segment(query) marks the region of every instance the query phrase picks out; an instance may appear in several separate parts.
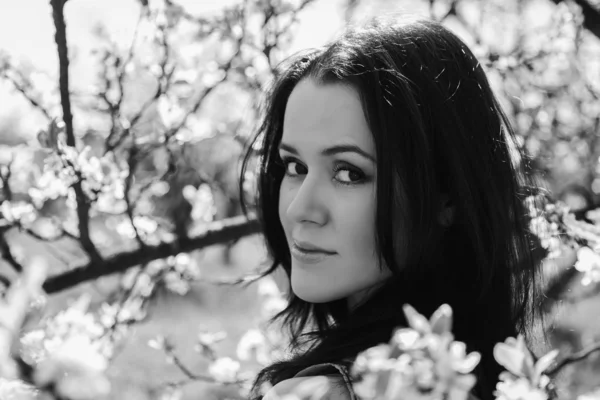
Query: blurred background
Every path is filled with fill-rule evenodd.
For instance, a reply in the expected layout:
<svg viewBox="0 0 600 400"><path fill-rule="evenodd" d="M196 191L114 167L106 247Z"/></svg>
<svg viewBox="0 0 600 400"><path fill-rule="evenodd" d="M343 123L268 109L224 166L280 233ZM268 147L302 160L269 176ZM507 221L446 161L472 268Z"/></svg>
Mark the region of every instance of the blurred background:
<svg viewBox="0 0 600 400"><path fill-rule="evenodd" d="M74 309L61 335L71 335L74 329L86 330L83 314L90 313L111 336L107 352L114 399L211 399L242 398L234 388L210 383L191 374L209 369L212 361L202 344L214 342L220 356L238 358L238 342L279 306L272 301L275 286L265 281L243 286L230 283L269 264L257 226L242 219L238 183L243 146L257 124L261 95L278 63L298 50L326 44L348 24L391 13L424 15L441 21L471 47L486 71L529 156L535 173L556 202L563 201L578 217L598 207L600 199L600 2L593 0L167 0L70 0L62 5L67 37L59 37L53 9L60 1L22 0L0 3L0 171L3 219L0 270L5 287L20 275L20 266L38 255L46 260L55 279L44 287L49 295L29 321L24 332L50 332L46 321L64 309ZM568 354L600 340L600 314L597 281L583 283L575 271L553 290L544 306L547 330L532 347L541 353L553 346ZM600 386L599 359L595 354L567 368L557 381L561 398L572 398ZM544 243L544 270L548 280L572 270L577 258L573 249L552 239ZM226 219L234 223L210 240L199 239L213 222ZM67 49L69 82L60 81L60 49ZM48 347L37 335L23 336L28 347ZM242 360L242 369L259 368L260 359ZM69 97L72 121L63 120L65 97ZM157 344L161 336L169 338L175 349ZM184 247L181 252L161 244L175 242ZM250 199L253 189L251 183L244 188ZM286 290L283 281L276 277L280 290ZM119 311L128 311L119 323ZM63 139L72 151L58 144ZM246 173L252 183L253 170Z"/></svg>

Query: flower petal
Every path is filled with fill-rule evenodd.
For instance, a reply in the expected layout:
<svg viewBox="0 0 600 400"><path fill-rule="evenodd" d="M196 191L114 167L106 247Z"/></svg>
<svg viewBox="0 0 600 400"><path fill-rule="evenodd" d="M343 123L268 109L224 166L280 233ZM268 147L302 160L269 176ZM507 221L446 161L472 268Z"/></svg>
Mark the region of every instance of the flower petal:
<svg viewBox="0 0 600 400"><path fill-rule="evenodd" d="M533 358L530 353L527 353L524 358L523 361L522 368L521 368L525 377L529 378L531 380L535 379L535 367L534 363Z"/></svg>
<svg viewBox="0 0 600 400"><path fill-rule="evenodd" d="M530 353L526 343L523 335L519 334L517 338L517 348L523 352L524 354L528 354Z"/></svg>
<svg viewBox="0 0 600 400"><path fill-rule="evenodd" d="M535 375L536 381L544 372L555 360L559 353L559 349L554 349L543 356L536 362L535 367Z"/></svg>
<svg viewBox="0 0 600 400"><path fill-rule="evenodd" d="M456 341L455 341L450 344L449 350L453 357L456 358L464 358L466 354L466 345L464 342Z"/></svg>
<svg viewBox="0 0 600 400"><path fill-rule="evenodd" d="M466 375L456 376L452 384L453 388L469 392L475 385L477 380L475 376L472 374L468 374Z"/></svg>
<svg viewBox="0 0 600 400"><path fill-rule="evenodd" d="M425 317L417 312L413 307L408 304L403 305L403 310L406 317L408 323L410 327L421 333L431 333L431 328L429 322Z"/></svg>
<svg viewBox="0 0 600 400"><path fill-rule="evenodd" d="M518 376L524 376L522 368L525 359L525 355L518 349L504 343L498 343L494 346L493 353L494 357L496 361L504 367L510 372Z"/></svg>
<svg viewBox="0 0 600 400"><path fill-rule="evenodd" d="M430 319L430 323L432 332L436 334L442 334L450 331L452 327L452 317L453 315L451 307L447 304L442 304L433 314Z"/></svg>
<svg viewBox="0 0 600 400"><path fill-rule="evenodd" d="M481 356L479 352L470 352L464 359L460 360L460 362L455 364L455 370L460 373L466 374L474 370L481 360Z"/></svg>
<svg viewBox="0 0 600 400"><path fill-rule="evenodd" d="M408 328L401 328L396 331L393 336L392 340L394 345L399 346L397 347L404 351L414 349L420 347L419 342L421 335L416 330Z"/></svg>

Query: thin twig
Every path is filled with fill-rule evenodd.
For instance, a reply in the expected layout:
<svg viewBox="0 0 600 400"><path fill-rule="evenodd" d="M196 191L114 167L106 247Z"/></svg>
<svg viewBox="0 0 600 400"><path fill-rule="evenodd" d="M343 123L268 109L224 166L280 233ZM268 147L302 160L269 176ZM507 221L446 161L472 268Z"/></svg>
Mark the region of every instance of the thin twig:
<svg viewBox="0 0 600 400"><path fill-rule="evenodd" d="M7 165L3 169L0 165L0 179L2 183L2 191L4 196L4 200L12 201L13 197L13 193L10 184L10 180L12 173L12 165L14 161L14 154L11 153L11 159Z"/></svg>
<svg viewBox="0 0 600 400"><path fill-rule="evenodd" d="M110 326L106 328L100 338L110 335L110 338L113 342L113 346L120 344L113 341L117 338L116 333L118 327L122 326L126 327L143 321L143 319L130 318L125 320L121 320L120 316L124 309L125 305L133 296L137 281L144 271L146 264L138 270L131 286L122 291L118 303L118 309L115 313L115 317ZM118 350L122 350L125 344L126 343L122 342L120 348L113 348L112 357L113 359L115 357ZM139 306L144 308L148 300L148 296L144 296L142 299L142 304Z"/></svg>
<svg viewBox="0 0 600 400"><path fill-rule="evenodd" d="M119 96L115 103L111 102L108 98L105 92L102 98L108 106L111 114L111 125L110 132L105 141L107 148L119 131L118 123L121 112L121 108L125 95L124 80L127 68L127 67L133 58L135 46L139 30L139 27L143 19L147 12L147 9L141 8L134 32L132 40L127 54L123 60L117 57L117 60L113 66L117 71L117 86L119 90ZM104 79L107 83L106 85L107 89L109 80L108 76L105 72ZM116 45L112 47L115 54L116 54L118 50Z"/></svg>
<svg viewBox="0 0 600 400"><path fill-rule="evenodd" d="M197 374L191 371L175 353L173 345L166 345L163 349L168 358L174 363L186 377L193 381L200 381L212 383L216 383L224 385L237 385L245 383L243 380L239 380L226 382L219 381L212 377L204 375Z"/></svg>
<svg viewBox="0 0 600 400"><path fill-rule="evenodd" d="M112 86L112 82L109 76L108 71L110 66L109 63L110 56L107 50L102 60L102 76L104 83L104 88L99 95L100 99L104 102L110 115L111 123L110 132L106 140L107 143L109 143L118 130L118 123L120 111L120 104L122 99L123 93L119 93L120 98L118 101L119 104L114 103L109 99L108 94ZM112 64L115 64L119 61L116 61ZM112 50L116 52L116 48Z"/></svg>
<svg viewBox="0 0 600 400"><path fill-rule="evenodd" d="M133 228L134 232L135 238L141 248L145 248L146 244L142 238L140 233L136 225L134 215L135 210L135 206L131 200L130 193L133 182L134 173L137 166L138 160L138 148L134 145L129 149L128 162L129 173L125 179L124 198L126 205L126 214Z"/></svg>
<svg viewBox="0 0 600 400"><path fill-rule="evenodd" d="M545 373L549 376L553 377L557 375L564 367L568 365L584 359L591 355L593 353L600 350L600 343L594 343L588 347L566 357L559 362L558 362L556 366L550 370Z"/></svg>
<svg viewBox="0 0 600 400"><path fill-rule="evenodd" d="M175 68L168 69L167 67L170 56L170 50L166 31L163 27L163 32L161 45L163 49L163 56L159 65L162 73L157 78L157 88L153 96L146 101L128 123L121 133L116 137L118 130L112 131L105 141L105 154L116 149L130 134L130 133L140 119L154 102L159 99L162 94L167 92L171 82L171 78L175 70Z"/></svg>
<svg viewBox="0 0 600 400"><path fill-rule="evenodd" d="M168 141L178 133L185 125L190 116L196 113L210 93L222 83L226 81L233 61L239 54L241 50L241 37L238 41L238 45L237 50L221 69L223 73L222 77L212 85L205 88L203 92L198 97L191 108L187 111L181 121L176 125L168 130L165 134L165 140Z"/></svg>
<svg viewBox="0 0 600 400"><path fill-rule="evenodd" d="M0 76L10 82L18 92L20 92L24 97L34 108L38 110L49 120L51 120L50 112L37 100L29 93L27 89L14 79L14 78L3 72L0 72Z"/></svg>
<svg viewBox="0 0 600 400"><path fill-rule="evenodd" d="M147 100L140 108L133 118L128 122L128 126L121 132L117 138L113 140L119 130L115 130L115 135L111 139L110 134L106 141L105 150L104 154L106 154L120 146L123 141L128 137L131 131L149 108L163 93L163 87L159 77L157 89L152 97Z"/></svg>

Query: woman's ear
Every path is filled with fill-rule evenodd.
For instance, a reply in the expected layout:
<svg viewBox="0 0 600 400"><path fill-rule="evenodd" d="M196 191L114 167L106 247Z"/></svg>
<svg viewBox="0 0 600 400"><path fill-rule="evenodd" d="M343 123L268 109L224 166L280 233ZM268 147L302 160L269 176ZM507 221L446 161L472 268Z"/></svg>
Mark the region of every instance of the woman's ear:
<svg viewBox="0 0 600 400"><path fill-rule="evenodd" d="M438 217L438 222L443 226L447 228L454 222L455 209L455 205L447 194L443 193L441 196L440 207L440 211Z"/></svg>

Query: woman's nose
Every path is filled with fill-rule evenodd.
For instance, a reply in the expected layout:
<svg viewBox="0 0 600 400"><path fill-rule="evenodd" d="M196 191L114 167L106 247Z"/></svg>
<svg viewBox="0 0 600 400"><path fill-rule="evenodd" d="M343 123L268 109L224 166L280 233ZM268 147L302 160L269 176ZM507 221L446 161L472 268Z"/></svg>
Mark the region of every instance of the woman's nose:
<svg viewBox="0 0 600 400"><path fill-rule="evenodd" d="M287 211L287 215L290 221L299 223L304 222L313 222L319 224L325 223L326 219L326 202L324 198L323 187L320 187L317 176L310 177L308 176L296 187L291 195L291 201L288 206Z"/></svg>

